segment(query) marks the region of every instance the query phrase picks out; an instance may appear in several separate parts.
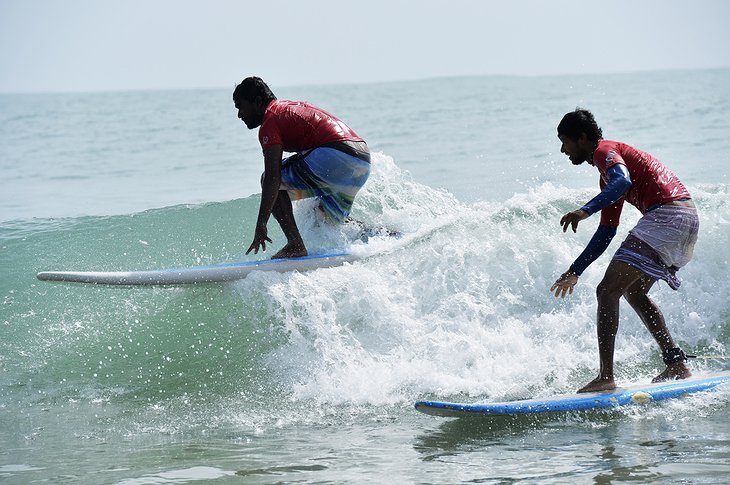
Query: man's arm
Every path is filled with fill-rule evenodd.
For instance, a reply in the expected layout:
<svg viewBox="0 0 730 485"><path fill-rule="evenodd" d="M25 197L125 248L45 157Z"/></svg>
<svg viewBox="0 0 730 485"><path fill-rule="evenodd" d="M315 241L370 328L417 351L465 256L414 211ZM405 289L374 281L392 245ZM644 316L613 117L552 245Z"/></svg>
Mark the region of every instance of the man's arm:
<svg viewBox="0 0 730 485"><path fill-rule="evenodd" d="M608 182L599 194L581 208L585 212L591 215L613 204L619 199L628 191L632 184L631 178L627 168L625 165L618 163L608 169L607 174L608 178Z"/></svg>
<svg viewBox="0 0 730 485"><path fill-rule="evenodd" d="M617 227L605 225L599 225L596 231L587 246L581 254L571 265L569 269L558 278L549 291L554 292L556 297L565 297L567 293L572 294L574 286L577 284L578 278L588 266L606 250L617 231Z"/></svg>
<svg viewBox="0 0 730 485"><path fill-rule="evenodd" d="M281 183L281 166L283 153L283 149L282 145L274 145L267 148L264 152L264 174L262 180L262 194L253 242L248 249L246 255L253 250L256 255L260 246L265 252L266 248L266 242L272 242L267 233L267 224L277 199Z"/></svg>
<svg viewBox="0 0 730 485"><path fill-rule="evenodd" d="M561 218L560 223L565 233L569 225L575 233L578 225L580 221L601 210L613 204L623 196L627 190L631 187L632 183L628 170L623 164L616 164L609 169L607 173L609 180L600 193L580 209L566 214Z"/></svg>
<svg viewBox="0 0 730 485"><path fill-rule="evenodd" d="M593 236L584 250L576 260L571 264L569 271L573 273L577 276L581 275L589 265L593 262L606 250L617 231L616 226L599 225Z"/></svg>
<svg viewBox="0 0 730 485"><path fill-rule="evenodd" d="M565 232L570 225L575 233L578 223L592 214L616 203L632 185L629 173L624 164L616 164L608 170L609 181L599 195L594 198L580 209L564 215L560 222ZM555 293L555 297L565 297L567 293L572 294L574 286L577 284L578 278L590 264L596 260L607 248L617 231L616 226L600 224L585 249L566 272L561 275L552 286L550 291Z"/></svg>

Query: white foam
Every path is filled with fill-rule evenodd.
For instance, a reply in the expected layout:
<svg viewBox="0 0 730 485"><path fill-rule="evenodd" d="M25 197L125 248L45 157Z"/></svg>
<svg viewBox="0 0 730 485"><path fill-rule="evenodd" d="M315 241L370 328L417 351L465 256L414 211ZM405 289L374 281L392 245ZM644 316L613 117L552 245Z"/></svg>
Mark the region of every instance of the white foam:
<svg viewBox="0 0 730 485"><path fill-rule="evenodd" d="M503 203L462 204L450 194L415 183L387 157L376 154L370 184L356 204L356 212L367 221L376 221L405 232L402 239L379 237L350 245L353 251L361 251L365 259L338 268L267 278L265 289L274 323L287 335L287 344L269 355L269 366L292 387L294 398L332 403L390 404L409 401L425 394L444 396L459 394L498 399L572 391L595 376L598 367L595 333L595 289L610 258L640 214L627 206L619 232L608 251L585 272L572 296L562 301L551 296L548 288L582 250L596 227L598 217L582 222L577 234L562 232L558 219L591 196L589 191L566 189L546 183ZM722 220L728 213L727 203L716 200L719 195L699 192L699 198L712 206L717 214L704 218L696 258L682 274L685 284L678 293L659 282L651 293L664 312L676 340L694 346L701 342L717 346L727 290L722 252L728 239ZM616 354L618 380L649 376L659 355L657 346L632 310L622 303ZM342 236L335 227L329 234L307 225L307 237L327 245L329 238Z"/></svg>

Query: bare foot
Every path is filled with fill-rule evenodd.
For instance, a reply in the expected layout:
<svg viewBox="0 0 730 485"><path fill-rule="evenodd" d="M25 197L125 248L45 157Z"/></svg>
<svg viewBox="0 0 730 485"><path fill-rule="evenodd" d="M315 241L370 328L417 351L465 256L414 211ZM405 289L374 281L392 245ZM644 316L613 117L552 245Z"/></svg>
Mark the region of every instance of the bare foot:
<svg viewBox="0 0 730 485"><path fill-rule="evenodd" d="M577 391L577 393L597 392L615 389L616 387L613 377L606 377L598 376L598 377Z"/></svg>
<svg viewBox="0 0 730 485"><path fill-rule="evenodd" d="M271 257L271 259L275 259L292 258L306 256L308 255L307 249L303 244L293 243L289 243Z"/></svg>
<svg viewBox="0 0 730 485"><path fill-rule="evenodd" d="M682 360L671 365L666 367L666 369L652 380L652 383L674 380L684 379L692 376L692 374Z"/></svg>

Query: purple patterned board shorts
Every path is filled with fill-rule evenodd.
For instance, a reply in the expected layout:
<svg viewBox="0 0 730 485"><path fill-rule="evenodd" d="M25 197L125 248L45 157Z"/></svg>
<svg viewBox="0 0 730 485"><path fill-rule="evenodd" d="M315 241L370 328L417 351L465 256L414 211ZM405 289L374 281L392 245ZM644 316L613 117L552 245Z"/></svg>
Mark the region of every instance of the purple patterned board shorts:
<svg viewBox="0 0 730 485"><path fill-rule="evenodd" d="M699 220L696 208L692 207L665 205L646 213L639 221L614 255L613 259L624 262L640 270L652 278L665 280L672 289L678 289L681 283L676 275L677 270L687 264L692 257L699 230Z"/></svg>

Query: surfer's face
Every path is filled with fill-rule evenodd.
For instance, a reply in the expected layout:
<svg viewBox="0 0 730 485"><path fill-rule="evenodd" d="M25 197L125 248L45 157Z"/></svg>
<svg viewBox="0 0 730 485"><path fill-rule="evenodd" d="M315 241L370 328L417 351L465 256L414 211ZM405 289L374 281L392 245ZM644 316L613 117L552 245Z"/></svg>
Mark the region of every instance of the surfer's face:
<svg viewBox="0 0 730 485"><path fill-rule="evenodd" d="M574 165L579 165L588 160L591 155L590 150L586 149L586 144L587 138L585 134L581 134L581 138L575 140L566 136L559 136L561 143L561 153L566 154Z"/></svg>
<svg viewBox="0 0 730 485"><path fill-rule="evenodd" d="M237 115L246 125L249 129L253 129L259 127L263 120L264 111L262 108L262 101L260 97L258 97L252 102L243 99L235 100L235 106L238 111Z"/></svg>

